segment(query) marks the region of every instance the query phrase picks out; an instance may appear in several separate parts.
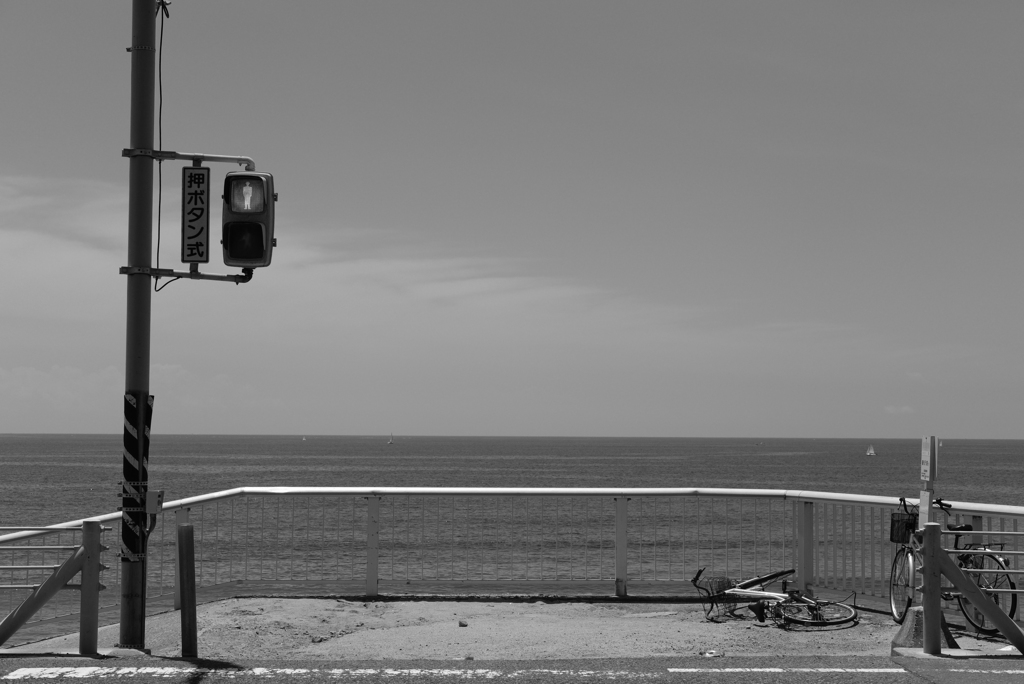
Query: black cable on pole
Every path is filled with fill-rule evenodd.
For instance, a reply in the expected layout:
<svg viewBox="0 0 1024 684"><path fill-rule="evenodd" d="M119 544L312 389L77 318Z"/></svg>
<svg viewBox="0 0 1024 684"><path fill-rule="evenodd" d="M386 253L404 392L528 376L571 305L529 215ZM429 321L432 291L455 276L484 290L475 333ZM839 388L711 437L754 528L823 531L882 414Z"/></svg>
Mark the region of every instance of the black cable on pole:
<svg viewBox="0 0 1024 684"><path fill-rule="evenodd" d="M162 114L163 100L162 77L162 50L165 18L169 18L168 6L170 2L163 0L157 0L156 11L160 15L160 29L158 49L158 149L162 150ZM159 268L162 231L162 159L157 159L158 171L158 192L156 263L156 267ZM154 278L154 292L158 292L176 279L170 280L160 287L157 286L158 278Z"/></svg>

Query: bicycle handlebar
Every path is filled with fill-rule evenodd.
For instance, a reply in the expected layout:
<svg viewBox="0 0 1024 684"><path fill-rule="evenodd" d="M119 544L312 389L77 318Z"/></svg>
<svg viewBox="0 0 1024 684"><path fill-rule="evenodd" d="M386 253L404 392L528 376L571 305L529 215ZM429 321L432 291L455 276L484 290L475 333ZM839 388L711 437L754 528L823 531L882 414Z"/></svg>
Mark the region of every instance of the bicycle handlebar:
<svg viewBox="0 0 1024 684"><path fill-rule="evenodd" d="M932 501L932 507L940 509L948 516L950 515L949 511L952 507L952 504L946 502L941 498L937 498ZM905 497L900 497L900 502L906 511L909 505Z"/></svg>

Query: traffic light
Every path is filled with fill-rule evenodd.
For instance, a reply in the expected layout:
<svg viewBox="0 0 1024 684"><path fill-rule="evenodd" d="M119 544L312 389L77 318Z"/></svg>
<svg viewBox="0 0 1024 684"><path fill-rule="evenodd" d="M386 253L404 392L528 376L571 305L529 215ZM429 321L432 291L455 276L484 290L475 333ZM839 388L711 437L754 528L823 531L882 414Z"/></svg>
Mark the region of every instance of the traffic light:
<svg viewBox="0 0 1024 684"><path fill-rule="evenodd" d="M273 184L273 176L267 173L247 172L231 172L226 175L224 183L222 226L222 240L224 261L225 265L250 268L268 266L271 262L272 250L276 243L274 236L274 205L277 199Z"/></svg>

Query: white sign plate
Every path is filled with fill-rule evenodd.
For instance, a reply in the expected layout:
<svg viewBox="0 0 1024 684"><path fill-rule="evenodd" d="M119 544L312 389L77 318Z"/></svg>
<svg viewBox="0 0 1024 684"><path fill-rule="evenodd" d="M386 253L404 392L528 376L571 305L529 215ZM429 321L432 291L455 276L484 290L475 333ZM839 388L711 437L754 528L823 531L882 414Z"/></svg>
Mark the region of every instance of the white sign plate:
<svg viewBox="0 0 1024 684"><path fill-rule="evenodd" d="M187 167L182 168L182 242L181 263L208 263L210 259L210 232L209 225L211 188L210 187L210 167Z"/></svg>
<svg viewBox="0 0 1024 684"><path fill-rule="evenodd" d="M921 481L931 481L937 478L937 461L938 451L935 437L924 437L922 440L921 455Z"/></svg>

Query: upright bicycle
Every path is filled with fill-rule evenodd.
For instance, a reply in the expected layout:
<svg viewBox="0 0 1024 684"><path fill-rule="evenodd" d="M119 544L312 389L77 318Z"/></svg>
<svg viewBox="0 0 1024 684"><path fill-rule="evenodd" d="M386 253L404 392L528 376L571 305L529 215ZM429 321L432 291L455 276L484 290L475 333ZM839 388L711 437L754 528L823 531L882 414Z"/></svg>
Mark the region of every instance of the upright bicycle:
<svg viewBox="0 0 1024 684"><path fill-rule="evenodd" d="M993 544L959 543L964 533L973 531L973 525L947 525L945 532L954 533L954 551L963 551L955 556L955 562L974 583L1012 619L1015 614L1017 602L1014 583L1007 571L1006 559L998 554L1004 549L1001 543ZM918 507L908 503L901 497L901 510L893 514L889 540L901 544L893 559L890 578L890 609L895 622L902 624L910 608L919 600L917 595L921 588L918 577L922 564L922 553L912 534L916 530ZM942 600L957 600L959 608L968 623L980 633L989 635L997 633L998 629L967 599L950 588L943 587ZM936 498L932 505L949 515L950 504Z"/></svg>
<svg viewBox="0 0 1024 684"><path fill-rule="evenodd" d="M856 609L843 603L819 600L802 594L799 590L788 590L784 579L781 592L770 591L765 588L779 580L795 573L794 569L778 571L740 581L733 580L725 577L712 577L702 578L705 568L701 568L691 580L700 595L706 618L711 619L712 612L731 612L737 608L737 604L744 600L752 601L747 606L762 623L769 615L778 626L798 625L820 627L841 625L855 620L858 616Z"/></svg>

